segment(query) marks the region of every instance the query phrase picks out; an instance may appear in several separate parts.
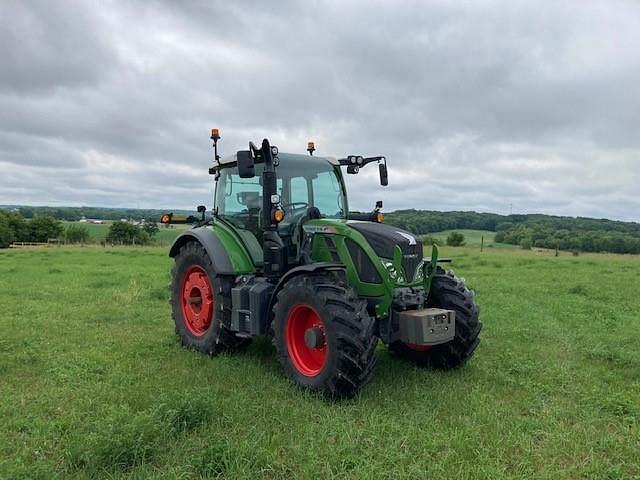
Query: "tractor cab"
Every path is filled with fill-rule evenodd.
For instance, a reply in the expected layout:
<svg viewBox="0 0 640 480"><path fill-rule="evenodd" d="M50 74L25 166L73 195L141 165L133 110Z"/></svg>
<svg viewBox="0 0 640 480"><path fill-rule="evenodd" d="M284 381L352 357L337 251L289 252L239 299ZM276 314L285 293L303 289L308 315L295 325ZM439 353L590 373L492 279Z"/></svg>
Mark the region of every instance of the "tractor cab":
<svg viewBox="0 0 640 480"><path fill-rule="evenodd" d="M303 234L302 227L306 221L320 218L345 219L348 211L346 192L339 165L336 160L303 155L283 153L278 155L278 163L275 194L279 200L278 206L283 218L278 223L277 231L286 247L287 265L292 266L300 263L300 241ZM215 192L214 211L217 217L233 225L247 247L255 264L260 266L263 262L263 164L255 164L255 175L250 178L242 178L238 169L237 154L222 160Z"/></svg>
<svg viewBox="0 0 640 480"><path fill-rule="evenodd" d="M282 153L265 138L259 147L250 142L248 150L238 151L235 155L221 159L217 152L218 132L214 130L211 137L214 143L216 164L208 171L215 176L216 184L214 217L231 225L249 253L256 270L267 278L276 281L292 268L313 262L311 251L311 235L305 235L305 224L311 220L330 219L346 221L349 217L346 192L340 167L346 167L347 174L356 174L369 163L376 162L379 166L381 185L387 185L386 158L381 156L367 158L355 154L341 159L314 157L315 145L310 141L307 148L310 156ZM378 209L372 213L378 217Z"/></svg>

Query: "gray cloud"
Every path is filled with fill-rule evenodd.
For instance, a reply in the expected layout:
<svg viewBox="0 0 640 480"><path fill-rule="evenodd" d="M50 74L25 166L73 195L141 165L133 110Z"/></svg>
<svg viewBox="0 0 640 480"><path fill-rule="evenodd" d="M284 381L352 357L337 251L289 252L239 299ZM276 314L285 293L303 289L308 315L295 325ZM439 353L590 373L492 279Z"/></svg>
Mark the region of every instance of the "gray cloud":
<svg viewBox="0 0 640 480"><path fill-rule="evenodd" d="M321 154L387 154L391 184L386 190L376 185L375 171L348 178L353 208L368 208L376 198L384 199L387 208L469 209L502 212L543 212L640 220L637 187L640 177L640 55L640 31L635 27L640 7L635 1L589 2L408 2L347 3L245 2L25 2L6 2L0 4L0 203L10 203L162 207L187 207L212 201L211 179L206 173L212 154L206 132L213 126L222 128L222 151L229 153L267 135L283 151L303 151L306 140L315 139Z"/></svg>

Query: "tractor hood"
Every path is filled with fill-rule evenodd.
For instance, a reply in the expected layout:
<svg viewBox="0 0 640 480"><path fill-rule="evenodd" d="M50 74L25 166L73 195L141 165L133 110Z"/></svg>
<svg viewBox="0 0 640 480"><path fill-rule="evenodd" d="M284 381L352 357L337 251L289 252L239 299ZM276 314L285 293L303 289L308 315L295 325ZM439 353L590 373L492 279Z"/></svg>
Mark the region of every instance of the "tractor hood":
<svg viewBox="0 0 640 480"><path fill-rule="evenodd" d="M365 221L347 221L348 226L356 230L363 235L374 251L379 257L387 259L393 259L396 245L400 248L402 255L402 265L408 279L414 278L417 269L423 258L423 246L421 240L405 230L385 224Z"/></svg>

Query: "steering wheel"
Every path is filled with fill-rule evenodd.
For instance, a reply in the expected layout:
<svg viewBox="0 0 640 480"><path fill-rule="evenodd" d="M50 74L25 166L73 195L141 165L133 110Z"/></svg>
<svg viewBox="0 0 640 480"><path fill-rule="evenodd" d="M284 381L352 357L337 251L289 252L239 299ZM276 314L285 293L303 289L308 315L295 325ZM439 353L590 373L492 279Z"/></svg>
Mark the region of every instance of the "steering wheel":
<svg viewBox="0 0 640 480"><path fill-rule="evenodd" d="M292 211L294 210L305 209L309 207L309 204L306 202L293 202L291 203L285 204L281 204L281 208L286 212L284 213L290 213L287 211L290 206Z"/></svg>

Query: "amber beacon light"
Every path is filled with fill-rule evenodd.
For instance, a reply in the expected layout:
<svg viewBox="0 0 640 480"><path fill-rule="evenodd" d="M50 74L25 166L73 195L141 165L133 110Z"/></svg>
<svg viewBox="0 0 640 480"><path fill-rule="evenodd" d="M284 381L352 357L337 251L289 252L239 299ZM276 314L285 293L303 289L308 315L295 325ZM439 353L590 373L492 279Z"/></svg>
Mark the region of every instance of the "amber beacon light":
<svg viewBox="0 0 640 480"><path fill-rule="evenodd" d="M315 143L311 141L310 140L307 144L307 150L312 157L314 150L315 152Z"/></svg>

